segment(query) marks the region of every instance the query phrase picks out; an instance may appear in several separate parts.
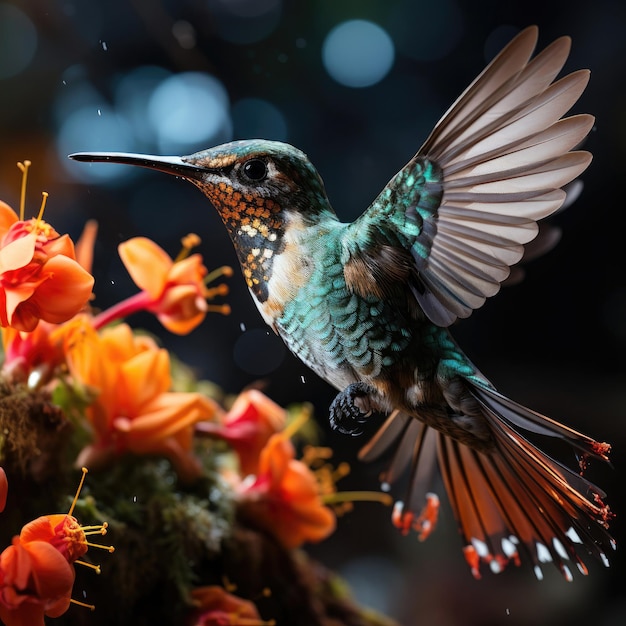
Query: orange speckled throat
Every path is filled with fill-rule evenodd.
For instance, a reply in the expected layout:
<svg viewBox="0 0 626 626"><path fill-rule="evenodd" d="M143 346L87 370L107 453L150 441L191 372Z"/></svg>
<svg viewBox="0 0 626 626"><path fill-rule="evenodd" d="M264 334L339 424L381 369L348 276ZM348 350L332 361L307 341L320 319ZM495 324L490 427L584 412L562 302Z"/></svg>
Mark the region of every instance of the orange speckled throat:
<svg viewBox="0 0 626 626"><path fill-rule="evenodd" d="M231 234L247 285L262 303L267 299L267 283L270 279L274 256L280 252L284 224L280 205L272 199L236 190L223 180L217 185L203 189L219 213L225 225Z"/></svg>

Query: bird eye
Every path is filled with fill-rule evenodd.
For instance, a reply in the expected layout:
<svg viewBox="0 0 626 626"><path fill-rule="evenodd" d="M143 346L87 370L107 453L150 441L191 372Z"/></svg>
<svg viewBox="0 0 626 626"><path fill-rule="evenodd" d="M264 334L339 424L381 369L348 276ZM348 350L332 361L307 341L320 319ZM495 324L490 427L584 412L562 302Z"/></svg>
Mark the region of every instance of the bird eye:
<svg viewBox="0 0 626 626"><path fill-rule="evenodd" d="M266 177L268 172L266 164L262 159L251 159L244 163L242 169L244 175L248 180L257 182L262 180Z"/></svg>

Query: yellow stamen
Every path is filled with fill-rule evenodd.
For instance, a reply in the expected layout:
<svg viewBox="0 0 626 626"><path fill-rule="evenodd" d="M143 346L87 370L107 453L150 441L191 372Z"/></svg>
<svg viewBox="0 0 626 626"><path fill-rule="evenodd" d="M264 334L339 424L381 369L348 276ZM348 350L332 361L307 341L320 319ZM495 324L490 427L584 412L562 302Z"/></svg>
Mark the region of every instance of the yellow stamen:
<svg viewBox="0 0 626 626"><path fill-rule="evenodd" d="M324 504L335 504L345 502L365 501L370 502L379 502L390 507L393 503L393 498L388 494L380 492L368 491L345 491L343 492L336 492L322 495L321 498Z"/></svg>
<svg viewBox="0 0 626 626"><path fill-rule="evenodd" d="M95 611L96 606L92 604L88 604L74 599L70 599L70 603L75 604L75 605L90 609L91 611Z"/></svg>
<svg viewBox="0 0 626 626"><path fill-rule="evenodd" d="M221 284L216 286L209 289L205 289L203 294L205 298L209 299L213 299L217 296L223 296L229 293L229 286L225 284Z"/></svg>
<svg viewBox="0 0 626 626"><path fill-rule="evenodd" d="M204 279L205 285L210 283L214 281L218 278L222 276L229 278L234 274L232 267L228 266L222 266L207 274Z"/></svg>
<svg viewBox="0 0 626 626"><path fill-rule="evenodd" d="M207 305L205 310L208 314L208 312L218 313L224 315L230 315L231 311L231 307L226 304L222 305Z"/></svg>
<svg viewBox="0 0 626 626"><path fill-rule="evenodd" d="M81 526L82 531L86 535L94 535L96 534L103 535L107 534L108 524L107 522L102 523L104 524L99 525L85 526Z"/></svg>
<svg viewBox="0 0 626 626"><path fill-rule="evenodd" d="M39 223L42 219L46 204L48 196L49 196L48 192L44 191L42 193L42 201L39 213L37 217L37 223Z"/></svg>
<svg viewBox="0 0 626 626"><path fill-rule="evenodd" d="M102 549L107 551L112 554L115 550L114 546L109 546L98 544L93 543L85 541L84 544L90 547Z"/></svg>
<svg viewBox="0 0 626 626"><path fill-rule="evenodd" d="M87 567L94 570L96 574L100 574L101 573L101 569L100 565L95 565L81 560L77 560L73 563L78 564Z"/></svg>
<svg viewBox="0 0 626 626"><path fill-rule="evenodd" d="M175 263L181 261L189 256L192 249L200 245L201 241L200 237L194 233L190 233L181 239L182 249L174 260Z"/></svg>
<svg viewBox="0 0 626 626"><path fill-rule="evenodd" d="M282 434L285 438L289 439L310 419L312 410L310 406L306 405L303 405L299 413L286 427L282 432Z"/></svg>
<svg viewBox="0 0 626 626"><path fill-rule="evenodd" d="M24 221L25 207L25 196L27 180L28 168L30 167L31 163L28 159L23 162L18 162L17 165L22 173L22 179L20 201L20 221Z"/></svg>
<svg viewBox="0 0 626 626"><path fill-rule="evenodd" d="M71 516L77 503L78 499L84 483L87 472L88 474L88 469L85 467L81 467L82 475L75 495L69 510L67 514Z"/></svg>

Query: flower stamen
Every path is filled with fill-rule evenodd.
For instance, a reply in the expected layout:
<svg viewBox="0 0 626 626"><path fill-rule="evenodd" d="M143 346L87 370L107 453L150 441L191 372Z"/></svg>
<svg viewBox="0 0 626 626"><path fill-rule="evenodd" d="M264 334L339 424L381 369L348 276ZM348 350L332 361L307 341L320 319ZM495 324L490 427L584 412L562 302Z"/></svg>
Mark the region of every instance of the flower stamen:
<svg viewBox="0 0 626 626"><path fill-rule="evenodd" d="M76 492L67 515L71 516L72 515L76 505L85 480L86 474L88 473L88 469L85 467L81 467L82 475Z"/></svg>
<svg viewBox="0 0 626 626"><path fill-rule="evenodd" d="M97 575L101 574L101 566L99 565L92 564L81 560L77 560L73 563L78 564L87 567L94 570Z"/></svg>
<svg viewBox="0 0 626 626"><path fill-rule="evenodd" d="M103 535L107 534L108 523L104 521L104 523L100 525L84 526L81 527L85 535L94 535L96 534Z"/></svg>
<svg viewBox="0 0 626 626"><path fill-rule="evenodd" d="M378 502L387 506L391 506L393 503L393 498L388 494L382 492L370 491L344 491L325 494L321 496L322 500L325 504L332 505L347 502L363 501L364 502Z"/></svg>
<svg viewBox="0 0 626 626"><path fill-rule="evenodd" d="M18 162L17 167L21 170L22 174L22 178L20 200L20 221L24 221L25 207L25 197L27 180L28 170L32 162L28 160L24 160L24 162Z"/></svg>
<svg viewBox="0 0 626 626"><path fill-rule="evenodd" d="M226 316L231 314L231 307L227 304L222 305L206 305L205 311L208 313L209 312L221 314Z"/></svg>
<svg viewBox="0 0 626 626"><path fill-rule="evenodd" d="M114 546L108 546L99 544L95 544L84 540L83 544L88 546L89 547L97 548L105 550L109 552L109 553L113 553L115 550Z"/></svg>
<svg viewBox="0 0 626 626"><path fill-rule="evenodd" d="M310 405L303 405L297 415L289 422L284 430L280 434L286 439L291 439L310 418L312 411Z"/></svg>
<svg viewBox="0 0 626 626"><path fill-rule="evenodd" d="M95 611L96 606L92 604L88 604L74 599L70 599L70 603L86 608L87 608L92 611Z"/></svg>
<svg viewBox="0 0 626 626"><path fill-rule="evenodd" d="M41 204L39 213L36 221L38 225L41 222L45 208L47 200L48 196L49 198L49 193L43 190L42 195L42 202Z"/></svg>
<svg viewBox="0 0 626 626"><path fill-rule="evenodd" d="M229 278L233 276L233 271L232 267L226 265L215 269L210 272L204 277L204 281L205 285L210 283L221 277Z"/></svg>
<svg viewBox="0 0 626 626"><path fill-rule="evenodd" d="M192 249L200 245L201 243L201 239L196 233L190 233L181 239L182 249L174 260L175 263L180 261L188 257Z"/></svg>

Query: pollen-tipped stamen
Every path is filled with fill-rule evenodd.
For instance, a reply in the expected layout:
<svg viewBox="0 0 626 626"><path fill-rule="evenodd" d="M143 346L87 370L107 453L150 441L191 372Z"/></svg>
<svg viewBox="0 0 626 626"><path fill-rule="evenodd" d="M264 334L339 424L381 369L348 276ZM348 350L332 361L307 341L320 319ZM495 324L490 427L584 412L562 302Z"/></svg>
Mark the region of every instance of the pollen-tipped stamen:
<svg viewBox="0 0 626 626"><path fill-rule="evenodd" d="M216 313L221 314L226 316L231 314L231 307L226 304L222 305L207 305L205 309L206 312Z"/></svg>
<svg viewBox="0 0 626 626"><path fill-rule="evenodd" d="M110 546L92 543L92 542L85 541L84 544L90 547L101 549L108 551L109 553L113 553L115 551L115 547L114 546Z"/></svg>
<svg viewBox="0 0 626 626"><path fill-rule="evenodd" d="M174 260L175 263L180 261L188 257L192 249L200 245L201 239L196 233L190 233L181 239L182 249Z"/></svg>
<svg viewBox="0 0 626 626"><path fill-rule="evenodd" d="M387 506L391 506L393 503L393 499L389 494L373 491L342 491L321 495L322 503L332 505L347 502L354 502L358 501L365 502L378 502Z"/></svg>
<svg viewBox="0 0 626 626"><path fill-rule="evenodd" d="M95 611L95 605L82 602L74 599L70 599L70 603L80 606L84 608L87 608L92 611Z"/></svg>
<svg viewBox="0 0 626 626"><path fill-rule="evenodd" d="M22 178L20 198L20 221L24 221L25 209L25 198L26 188L27 182L28 170L32 162L28 160L24 160L24 162L18 162L17 167L21 170L22 174Z"/></svg>
<svg viewBox="0 0 626 626"><path fill-rule="evenodd" d="M221 277L229 278L233 276L233 271L232 267L225 265L211 271L205 276L203 281L205 285L210 283Z"/></svg>
<svg viewBox="0 0 626 626"><path fill-rule="evenodd" d="M101 567L100 565L92 564L88 562L80 560L77 560L73 562L76 564L81 565L94 570L98 575L101 574Z"/></svg>
<svg viewBox="0 0 626 626"><path fill-rule="evenodd" d="M89 535L94 535L96 534L103 535L107 534L108 524L107 522L103 522L102 524L98 525L86 526L82 526L81 528L86 536Z"/></svg>
<svg viewBox="0 0 626 626"><path fill-rule="evenodd" d="M81 467L82 475L76 492L69 510L68 515L72 515L76 505L85 480L86 474L88 473L88 469L85 467Z"/></svg>
<svg viewBox="0 0 626 626"><path fill-rule="evenodd" d="M42 195L42 200L39 212L36 221L38 225L42 220L49 193L43 190Z"/></svg>

